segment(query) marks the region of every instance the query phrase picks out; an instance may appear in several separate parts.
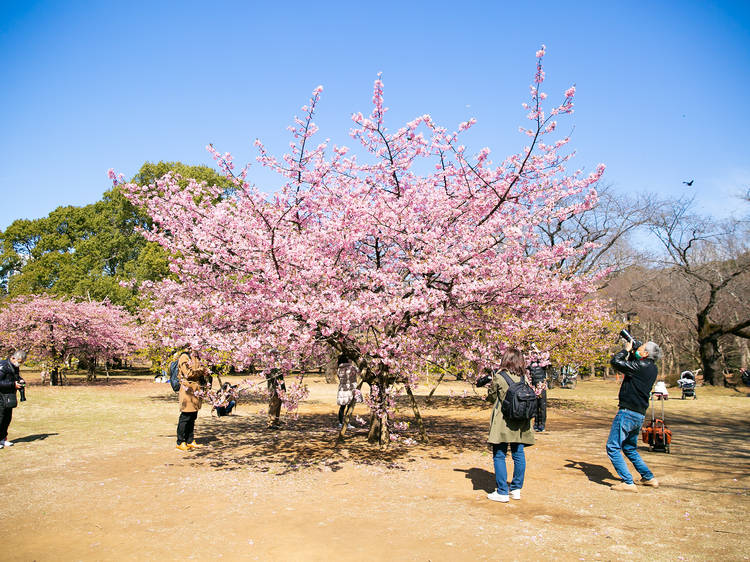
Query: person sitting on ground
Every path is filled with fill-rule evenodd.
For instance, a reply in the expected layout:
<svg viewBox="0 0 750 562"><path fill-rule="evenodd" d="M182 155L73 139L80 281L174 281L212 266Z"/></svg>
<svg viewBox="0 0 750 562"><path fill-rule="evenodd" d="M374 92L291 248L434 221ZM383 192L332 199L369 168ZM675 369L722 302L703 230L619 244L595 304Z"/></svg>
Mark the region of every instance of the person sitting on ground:
<svg viewBox="0 0 750 562"><path fill-rule="evenodd" d="M201 392L210 386L210 380L207 375L207 371L200 361L200 352L188 349L179 353L178 362L178 371L181 384L178 397L180 412L177 429L177 450L186 451L202 446L196 443L194 436L194 428L198 413L202 406L202 398L196 394Z"/></svg>
<svg viewBox="0 0 750 562"><path fill-rule="evenodd" d="M218 417L229 416L236 405L236 385L232 385L228 382L225 382L221 388L219 396L219 404L215 408Z"/></svg>
<svg viewBox="0 0 750 562"><path fill-rule="evenodd" d="M339 380L337 396L337 404L339 405L338 420L338 427L341 428L344 423L345 411L350 404L353 410L356 399L357 379L359 374L359 370L354 362L349 359L343 352L338 359L337 375ZM352 424L348 424L349 429L353 428Z"/></svg>
<svg viewBox="0 0 750 562"><path fill-rule="evenodd" d="M628 458L641 476L641 483L645 486L658 487L659 483L637 451L637 441L649 404L650 392L659 373L655 362L661 358L662 352L659 346L653 342L647 342L632 353L632 342L628 341L624 349L611 358L611 367L624 375L618 396L619 402L619 409L613 421L606 445L607 453L622 482L610 488L616 491L639 492L623 458L622 453Z"/></svg>

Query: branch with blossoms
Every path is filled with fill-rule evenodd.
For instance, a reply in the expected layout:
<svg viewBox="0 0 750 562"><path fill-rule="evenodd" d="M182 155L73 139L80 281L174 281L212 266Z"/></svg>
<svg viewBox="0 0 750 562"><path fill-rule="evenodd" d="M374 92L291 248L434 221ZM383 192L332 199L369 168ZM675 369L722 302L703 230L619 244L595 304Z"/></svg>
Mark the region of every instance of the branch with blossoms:
<svg viewBox="0 0 750 562"><path fill-rule="evenodd" d="M574 154L565 152L569 138L547 140L557 129L553 116L571 113L574 87L565 92L565 100L546 115L542 107L543 48L538 54L527 117L534 122L531 144L494 166L487 147L471 158L459 139L475 122L466 120L453 132L436 124L429 115L421 115L392 132L386 127L383 81L379 75L373 87L373 108L368 117L355 112L351 134L359 149L333 145L328 156L328 140L311 147L317 127L312 121L322 93L318 87L292 127L291 152L277 159L257 140L258 162L288 180L276 193L268 196L246 181L247 166L237 175L230 155L209 147L219 166L238 188L231 198L211 197L213 187L191 181L183 188L175 175L167 175L152 186L123 185L127 197L153 217L153 227L143 235L167 249L174 278L150 286L151 312L166 339L183 340L197 347L226 350L237 364L262 363L271 349L284 349L287 373L298 358L319 354L329 347L353 359L370 388L371 440L388 445L389 397L401 383L416 388L418 367L425 356L435 360L436 348L454 346L469 362L495 361L525 326L559 330L568 319L559 311L580 305L594 288L590 277L561 275L556 263L589 250L567 244L545 245L538 228L556 216L571 216L585 211L597 202L594 187L605 169L601 165L589 174L565 171Z"/></svg>

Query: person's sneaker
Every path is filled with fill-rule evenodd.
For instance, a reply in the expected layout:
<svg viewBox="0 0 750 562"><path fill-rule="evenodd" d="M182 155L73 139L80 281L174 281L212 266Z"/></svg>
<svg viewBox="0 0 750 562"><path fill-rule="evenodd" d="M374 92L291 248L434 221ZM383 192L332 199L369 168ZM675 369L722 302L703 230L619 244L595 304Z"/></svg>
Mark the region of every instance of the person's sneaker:
<svg viewBox="0 0 750 562"><path fill-rule="evenodd" d="M202 444L198 444L196 441L192 441L194 442L187 444L187 447L190 449L198 448L203 446Z"/></svg>
<svg viewBox="0 0 750 562"><path fill-rule="evenodd" d="M628 484L624 482L611 486L611 490L618 491L631 492L638 493L638 488L634 483Z"/></svg>
<svg viewBox="0 0 750 562"><path fill-rule="evenodd" d="M2 445L5 447L9 447L14 445L14 443L7 440L2 440L4 441L0 441L0 445Z"/></svg>
<svg viewBox="0 0 750 562"><path fill-rule="evenodd" d="M644 486L652 487L656 488L659 487L659 483L657 479L656 478L652 478L648 480L642 478L640 483Z"/></svg>
<svg viewBox="0 0 750 562"><path fill-rule="evenodd" d="M496 491L490 492L492 493L487 494L487 498L490 500L498 502L507 503L509 502L509 496L500 494Z"/></svg>
<svg viewBox="0 0 750 562"><path fill-rule="evenodd" d="M515 490L510 490L509 497L514 500L520 500L521 498L521 492L520 488Z"/></svg>
<svg viewBox="0 0 750 562"><path fill-rule="evenodd" d="M176 446L176 447L178 450L185 451L185 452L189 450L189 448L187 444L185 443L181 443Z"/></svg>
<svg viewBox="0 0 750 562"><path fill-rule="evenodd" d="M2 443L1 445L0 443L0 449L4 448L3 447Z"/></svg>

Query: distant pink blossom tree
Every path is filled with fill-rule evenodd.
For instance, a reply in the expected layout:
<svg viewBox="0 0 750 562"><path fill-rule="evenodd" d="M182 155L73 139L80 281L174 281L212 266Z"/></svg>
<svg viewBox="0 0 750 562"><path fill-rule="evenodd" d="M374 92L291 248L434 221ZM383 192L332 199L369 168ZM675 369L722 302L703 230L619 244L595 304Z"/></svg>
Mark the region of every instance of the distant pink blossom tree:
<svg viewBox="0 0 750 562"><path fill-rule="evenodd" d="M451 132L423 114L393 132L386 127L381 77L375 81L371 115L354 114L351 135L360 150L312 142L318 127L312 122L322 89L318 87L290 130L294 139L290 152L277 159L257 140L258 162L286 178L283 188L269 196L247 182L248 165L237 172L231 156L207 147L237 189L229 195L221 188L191 181L182 189L175 174L168 174L151 186L124 185L127 196L153 217L153 228L144 234L168 250L173 278L144 286L153 298L152 317L158 324L166 344L181 340L199 347L229 351L239 364L263 363L269 350L282 354L282 369L329 346L354 358L371 390L365 401L371 406L370 439L384 445L390 441L388 423L401 383L410 394L421 365L449 347L480 363L491 363L533 325L537 330L564 330L569 316L561 312L583 301L594 288L591 278L563 276L555 264L582 251L567 244L547 246L538 235L538 227L554 218L571 216L591 208L597 201L594 185L605 171L602 164L589 173L565 171L572 154L565 151L569 137L553 138L557 117L573 112L574 87L566 90L562 103L546 113L542 107L543 47L537 54L537 71L526 108L531 126L520 130L529 140L521 151L495 163L488 147L471 157L459 137L476 122L472 118Z"/></svg>
<svg viewBox="0 0 750 562"><path fill-rule="evenodd" d="M123 307L113 305L107 301L102 302L80 301L43 295L27 295L5 302L0 311L0 337L4 348L27 350L35 359L45 362L52 376L50 381L54 384L60 381L59 369L73 357L80 359L109 361L115 358L124 358L138 349L140 329L135 320Z"/></svg>

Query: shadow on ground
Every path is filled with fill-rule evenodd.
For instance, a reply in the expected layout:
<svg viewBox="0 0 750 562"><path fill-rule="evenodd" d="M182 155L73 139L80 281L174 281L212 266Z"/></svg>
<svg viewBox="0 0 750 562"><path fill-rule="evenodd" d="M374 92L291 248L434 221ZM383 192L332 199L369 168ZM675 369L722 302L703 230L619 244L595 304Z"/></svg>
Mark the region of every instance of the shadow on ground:
<svg viewBox="0 0 750 562"><path fill-rule="evenodd" d="M436 417L425 419L425 425L430 440L428 445L419 444L409 447L396 442L385 450L367 441L367 427L359 427L349 431L343 442L339 442L335 414L302 414L297 420L285 420L279 429L268 429L264 416L234 416L205 419L196 430L198 443L206 446L192 453L195 463L206 464L220 470L234 470L248 468L282 475L303 469L338 470L344 462L352 461L356 464L375 465L395 470L406 470L408 463L415 462L417 450L423 457L425 452L432 453L437 450L449 456L467 449L480 449L486 447L486 428L475 421ZM416 438L416 431L411 429L406 436Z"/></svg>
<svg viewBox="0 0 750 562"><path fill-rule="evenodd" d="M619 478L610 471L610 469L604 466L587 462L568 459L566 459L567 464L564 466L567 468L579 469L585 474L589 481L602 485L608 486L619 481ZM613 481L612 483L604 481Z"/></svg>
<svg viewBox="0 0 750 562"><path fill-rule="evenodd" d="M58 433L42 433L40 434L35 434L13 439L13 442L16 443L33 442L34 441L43 440L49 437L58 435Z"/></svg>
<svg viewBox="0 0 750 562"><path fill-rule="evenodd" d="M483 469L477 468L462 469L456 468L453 471L465 473L465 478L470 480L473 486L473 490L482 490L489 493L495 491L496 487L496 481L493 473Z"/></svg>

